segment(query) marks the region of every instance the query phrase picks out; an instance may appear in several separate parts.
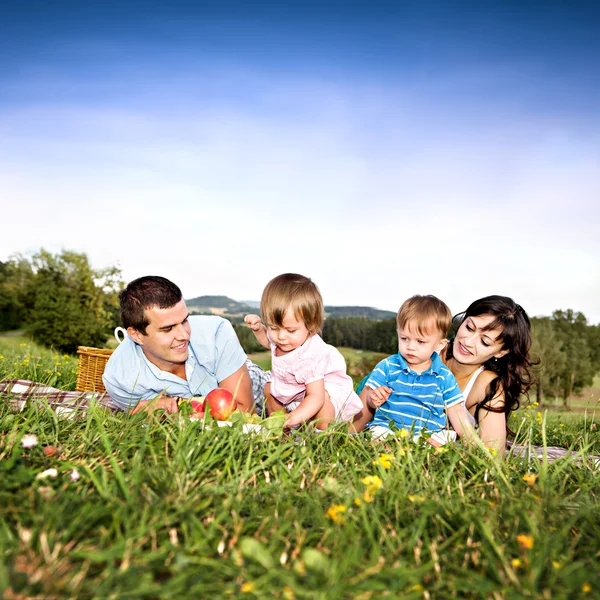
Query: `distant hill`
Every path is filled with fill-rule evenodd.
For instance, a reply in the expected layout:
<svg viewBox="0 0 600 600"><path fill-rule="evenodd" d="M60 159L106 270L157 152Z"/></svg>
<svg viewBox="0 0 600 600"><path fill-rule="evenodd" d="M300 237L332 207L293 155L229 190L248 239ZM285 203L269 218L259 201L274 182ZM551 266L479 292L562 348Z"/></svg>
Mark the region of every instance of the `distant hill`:
<svg viewBox="0 0 600 600"><path fill-rule="evenodd" d="M227 317L239 317L249 313L255 312L257 310L244 303L238 302L226 296L202 296L192 299L186 300L186 304L191 314L212 314Z"/></svg>
<svg viewBox="0 0 600 600"><path fill-rule="evenodd" d="M185 300L191 314L211 314L226 317L236 321L248 313L258 313L260 303L257 301L249 301L239 302L228 297L224 296L201 296L196 298ZM358 317L375 320L382 320L395 318L396 313L394 312L367 307L353 306L325 306L325 313L326 317Z"/></svg>
<svg viewBox="0 0 600 600"><path fill-rule="evenodd" d="M360 317L375 320L381 320L392 319L396 317L396 313L391 311L377 309L372 307L350 306L325 306L326 317L333 317L337 318L344 317Z"/></svg>

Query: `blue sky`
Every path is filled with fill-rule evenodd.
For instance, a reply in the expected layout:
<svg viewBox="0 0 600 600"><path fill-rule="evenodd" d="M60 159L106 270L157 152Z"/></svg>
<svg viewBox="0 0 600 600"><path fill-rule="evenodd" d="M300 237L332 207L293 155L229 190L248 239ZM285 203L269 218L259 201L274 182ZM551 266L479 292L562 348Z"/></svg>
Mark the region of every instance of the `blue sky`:
<svg viewBox="0 0 600 600"><path fill-rule="evenodd" d="M237 299L258 299L266 282L279 272L298 271L317 281L327 304L365 304L393 310L414 293L435 293L457 313L478 297L493 293L511 295L533 315L549 314L558 307L580 310L594 323L600 322L599 224L600 186L600 10L591 4L554 2L295 3L282 8L279 3L56 3L22 2L0 9L0 192L3 220L0 261L14 253L65 248L87 252L96 267L119 264L126 280L149 273L165 275L180 284L186 297L222 293Z"/></svg>

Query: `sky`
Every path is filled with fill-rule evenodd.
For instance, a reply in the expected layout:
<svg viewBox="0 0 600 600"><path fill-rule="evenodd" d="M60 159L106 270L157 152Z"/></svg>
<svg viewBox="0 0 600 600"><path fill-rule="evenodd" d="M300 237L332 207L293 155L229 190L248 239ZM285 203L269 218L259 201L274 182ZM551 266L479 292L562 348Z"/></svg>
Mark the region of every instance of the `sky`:
<svg viewBox="0 0 600 600"><path fill-rule="evenodd" d="M181 287L185 298L223 294L238 300L259 300L266 282L282 272L299 272L314 279L327 305L368 305L394 311L412 294L437 294L457 314L482 295L510 295L532 316L550 315L555 309L581 310L592 324L600 323L600 12L598 3L516 0L477 2L232 2L42 2L5 2L0 9L0 262L13 255L66 249L86 253L95 269L118 265L125 281L149 274L166 276Z"/></svg>

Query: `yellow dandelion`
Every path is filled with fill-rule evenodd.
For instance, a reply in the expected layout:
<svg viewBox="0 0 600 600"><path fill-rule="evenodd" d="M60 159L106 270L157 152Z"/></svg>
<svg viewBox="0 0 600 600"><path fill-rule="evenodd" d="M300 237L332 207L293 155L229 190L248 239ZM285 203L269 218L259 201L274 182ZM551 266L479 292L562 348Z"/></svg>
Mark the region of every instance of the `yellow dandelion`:
<svg viewBox="0 0 600 600"><path fill-rule="evenodd" d="M286 600L294 600L295 598L295 594L293 590L290 586L285 586L282 591L283 593L283 598Z"/></svg>
<svg viewBox="0 0 600 600"><path fill-rule="evenodd" d="M354 504L357 506L360 506L362 502L360 498L356 497L354 500Z"/></svg>
<svg viewBox="0 0 600 600"><path fill-rule="evenodd" d="M409 435L409 431L405 429L401 429L396 433L396 437L398 437L402 439L407 438Z"/></svg>
<svg viewBox="0 0 600 600"><path fill-rule="evenodd" d="M448 450L446 447L442 446L436 448L434 453L440 455L438 454L442 454L448 451Z"/></svg>
<svg viewBox="0 0 600 600"><path fill-rule="evenodd" d="M525 549L530 550L533 548L534 544L534 539L532 535L529 535L521 534L516 537L517 541L522 549Z"/></svg>
<svg viewBox="0 0 600 600"><path fill-rule="evenodd" d="M552 565L555 570L559 570L562 566L562 564L558 561L552 561Z"/></svg>
<svg viewBox="0 0 600 600"><path fill-rule="evenodd" d="M488 452L493 456L495 456L499 453L498 452L497 448L493 447L489 447L488 449L487 447Z"/></svg>
<svg viewBox="0 0 600 600"><path fill-rule="evenodd" d="M374 495L372 494L371 494L368 490L364 492L363 497L363 501L366 503L372 503L374 499Z"/></svg>
<svg viewBox="0 0 600 600"><path fill-rule="evenodd" d="M378 465L385 469L389 469L391 467L392 461L393 459L394 461L394 455L390 454L380 454L378 458L374 461L373 462L374 465Z"/></svg>
<svg viewBox="0 0 600 600"><path fill-rule="evenodd" d="M326 511L326 517L332 520L334 523L343 524L345 519L344 514L347 509L345 505L333 505Z"/></svg>
<svg viewBox="0 0 600 600"><path fill-rule="evenodd" d="M518 558L514 558L516 559L512 559L511 563L513 568L519 568L522 564L521 560Z"/></svg>
<svg viewBox="0 0 600 600"><path fill-rule="evenodd" d="M561 423L560 422L559 427L565 427L565 424Z"/></svg>
<svg viewBox="0 0 600 600"><path fill-rule="evenodd" d="M376 475L373 475L364 477L361 481L366 487L368 491L372 494L376 492L382 487L383 483L382 479Z"/></svg>
<svg viewBox="0 0 600 600"><path fill-rule="evenodd" d="M408 495L407 497L410 502L413 503L420 503L424 502L425 498L423 495Z"/></svg>
<svg viewBox="0 0 600 600"><path fill-rule="evenodd" d="M240 589L241 593L250 593L254 591L255 587L253 582L247 582L243 583Z"/></svg>
<svg viewBox="0 0 600 600"><path fill-rule="evenodd" d="M0 360L4 359L4 356L2 355L0 355Z"/></svg>
<svg viewBox="0 0 600 600"><path fill-rule="evenodd" d="M522 480L526 482L529 486L533 487L536 481L537 477L537 475L533 473L526 473L522 478Z"/></svg>
<svg viewBox="0 0 600 600"><path fill-rule="evenodd" d="M587 582L582 585L582 592L587 594L588 593L591 591L592 587L590 583L588 582Z"/></svg>
<svg viewBox="0 0 600 600"><path fill-rule="evenodd" d="M411 591L413 591L418 592L423 590L423 586L419 584L416 584L411 587Z"/></svg>

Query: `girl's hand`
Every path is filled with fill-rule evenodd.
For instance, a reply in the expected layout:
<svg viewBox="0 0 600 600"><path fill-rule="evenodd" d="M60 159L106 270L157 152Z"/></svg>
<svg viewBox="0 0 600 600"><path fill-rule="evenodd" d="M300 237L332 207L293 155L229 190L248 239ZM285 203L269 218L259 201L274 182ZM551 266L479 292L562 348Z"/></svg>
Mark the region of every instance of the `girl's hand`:
<svg viewBox="0 0 600 600"><path fill-rule="evenodd" d="M302 416L295 411L292 411L284 423L283 428L285 429L289 429L296 426L300 425L306 420Z"/></svg>
<svg viewBox="0 0 600 600"><path fill-rule="evenodd" d="M382 386L369 391L367 398L367 404L373 408L378 408L387 401L392 392L392 389L386 386Z"/></svg>
<svg viewBox="0 0 600 600"><path fill-rule="evenodd" d="M252 331L259 331L261 328L261 321L259 315L249 314L245 316L244 321Z"/></svg>

